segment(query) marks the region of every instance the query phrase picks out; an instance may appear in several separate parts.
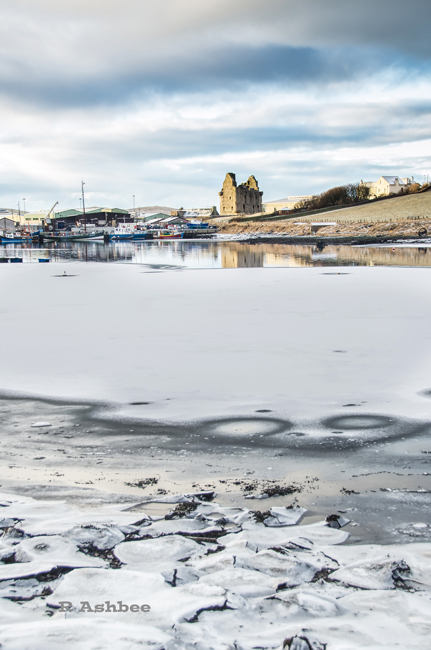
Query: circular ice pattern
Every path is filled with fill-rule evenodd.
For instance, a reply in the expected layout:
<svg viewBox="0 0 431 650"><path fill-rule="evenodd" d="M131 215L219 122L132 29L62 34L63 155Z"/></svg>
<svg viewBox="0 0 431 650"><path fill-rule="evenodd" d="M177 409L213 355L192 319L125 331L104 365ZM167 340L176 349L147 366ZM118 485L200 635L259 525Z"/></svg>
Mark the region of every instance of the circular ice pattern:
<svg viewBox="0 0 431 650"><path fill-rule="evenodd" d="M331 429L353 430L357 430L380 429L389 427L394 424L395 419L385 416L370 414L358 414L356 415L345 415L337 416L325 419L322 423L324 427Z"/></svg>
<svg viewBox="0 0 431 650"><path fill-rule="evenodd" d="M274 435L291 428L290 422L278 419L260 418L230 418L218 421L214 421L210 423L210 430L212 434L230 437L250 437L256 435Z"/></svg>

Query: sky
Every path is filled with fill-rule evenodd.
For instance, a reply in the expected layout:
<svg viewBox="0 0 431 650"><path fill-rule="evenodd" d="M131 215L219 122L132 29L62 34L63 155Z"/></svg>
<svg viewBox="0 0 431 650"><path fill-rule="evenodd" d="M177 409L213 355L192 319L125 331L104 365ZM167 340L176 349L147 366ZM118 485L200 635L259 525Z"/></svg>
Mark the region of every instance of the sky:
<svg viewBox="0 0 431 650"><path fill-rule="evenodd" d="M267 202L289 196L315 194L334 186L350 182L377 180L382 174L431 178L431 2L425 0L221 0L34 0L0 0L0 207L24 208L29 211L49 208L57 200L59 209L78 208L82 179L85 183L87 206L125 207L157 205L188 208L219 205L219 191L227 171L235 173L239 184L254 174Z"/></svg>

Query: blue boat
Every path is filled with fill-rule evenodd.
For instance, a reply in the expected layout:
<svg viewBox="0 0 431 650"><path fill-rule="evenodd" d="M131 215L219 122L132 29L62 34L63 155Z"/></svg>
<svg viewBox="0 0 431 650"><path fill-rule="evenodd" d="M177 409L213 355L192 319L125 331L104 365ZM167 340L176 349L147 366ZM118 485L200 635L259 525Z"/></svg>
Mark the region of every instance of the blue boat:
<svg viewBox="0 0 431 650"><path fill-rule="evenodd" d="M110 240L115 241L128 241L133 240L133 235L129 235L121 233L122 234L114 234L110 235Z"/></svg>
<svg viewBox="0 0 431 650"><path fill-rule="evenodd" d="M193 229L198 229L207 228L209 227L209 223L197 222L189 222L187 226L188 228Z"/></svg>
<svg viewBox="0 0 431 650"><path fill-rule="evenodd" d="M0 236L0 244L10 244L27 242L31 242L32 240L31 236L25 236L17 235L14 233L6 233Z"/></svg>

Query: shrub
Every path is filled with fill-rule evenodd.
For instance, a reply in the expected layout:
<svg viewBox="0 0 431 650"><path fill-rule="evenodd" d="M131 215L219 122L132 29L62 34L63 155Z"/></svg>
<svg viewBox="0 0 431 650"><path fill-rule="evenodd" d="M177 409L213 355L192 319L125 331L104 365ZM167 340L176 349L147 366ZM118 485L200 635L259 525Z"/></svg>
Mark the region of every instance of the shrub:
<svg viewBox="0 0 431 650"><path fill-rule="evenodd" d="M332 206L347 205L364 201L369 199L370 188L364 184L356 183L352 183L346 185L334 187L318 195L312 197L311 199L303 201L297 205L296 209L301 210L312 210L321 209Z"/></svg>

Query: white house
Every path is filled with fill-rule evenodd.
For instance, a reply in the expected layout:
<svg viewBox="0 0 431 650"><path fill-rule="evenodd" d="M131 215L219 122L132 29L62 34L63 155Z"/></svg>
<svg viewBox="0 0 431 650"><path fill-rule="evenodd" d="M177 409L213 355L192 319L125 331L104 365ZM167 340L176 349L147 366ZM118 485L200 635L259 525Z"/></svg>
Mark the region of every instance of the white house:
<svg viewBox="0 0 431 650"><path fill-rule="evenodd" d="M370 189L370 198L378 197L378 196L401 193L407 189L407 187L415 183L414 177L408 178L402 178L398 176L381 176L379 180L375 182L369 182L363 183L361 180L361 184L368 186Z"/></svg>

